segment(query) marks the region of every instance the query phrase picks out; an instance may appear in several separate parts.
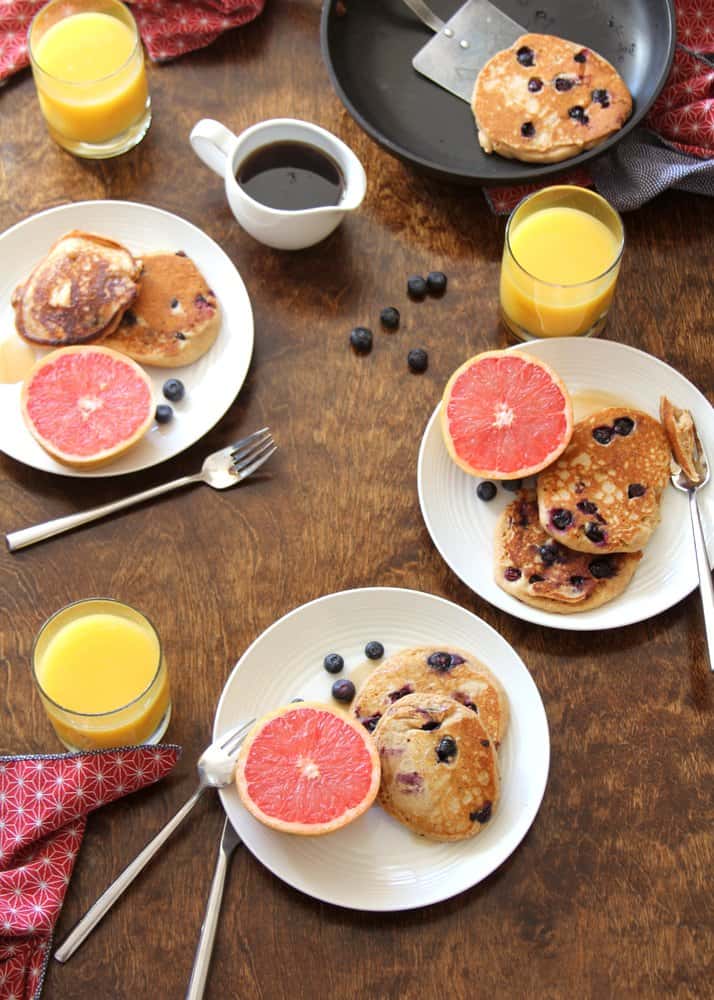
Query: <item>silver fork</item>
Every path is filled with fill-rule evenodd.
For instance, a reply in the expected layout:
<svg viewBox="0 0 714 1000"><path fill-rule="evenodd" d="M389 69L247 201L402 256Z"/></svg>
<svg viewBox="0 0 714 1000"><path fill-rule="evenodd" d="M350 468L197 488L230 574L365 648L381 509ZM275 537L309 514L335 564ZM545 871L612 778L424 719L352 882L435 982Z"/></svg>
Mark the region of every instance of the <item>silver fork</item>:
<svg viewBox="0 0 714 1000"><path fill-rule="evenodd" d="M207 457L204 461L201 471L193 475L188 475L116 501L7 534L6 541L10 552L15 551L136 504L154 498L178 488L199 482L203 482L215 489L225 489L243 481L261 467L276 450L270 430L266 427Z"/></svg>
<svg viewBox="0 0 714 1000"><path fill-rule="evenodd" d="M692 527L703 612L705 631L710 667L714 672L714 589L701 518L697 500L697 492L709 483L711 475L706 456L695 428L694 431L697 453L694 457L694 465L700 474L696 482L690 479L673 458L671 465L671 482L675 488L688 494L690 516Z"/></svg>
<svg viewBox="0 0 714 1000"><path fill-rule="evenodd" d="M171 835L178 828L194 807L207 787L219 788L229 784L233 776L238 751L248 731L256 720L250 719L224 734L212 743L203 753L197 763L199 785L196 791L132 862L128 865L82 917L53 955L60 962L67 961Z"/></svg>

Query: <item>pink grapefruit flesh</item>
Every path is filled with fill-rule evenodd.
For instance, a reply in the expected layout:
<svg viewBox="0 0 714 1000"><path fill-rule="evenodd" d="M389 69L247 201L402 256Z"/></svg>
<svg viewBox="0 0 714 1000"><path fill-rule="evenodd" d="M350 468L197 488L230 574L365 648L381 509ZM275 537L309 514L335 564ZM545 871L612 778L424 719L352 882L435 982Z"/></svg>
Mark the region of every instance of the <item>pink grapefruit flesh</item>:
<svg viewBox="0 0 714 1000"><path fill-rule="evenodd" d="M57 350L47 355L34 366L23 385L21 400L23 417L31 434L47 452L60 462L77 468L89 468L112 461L137 443L147 431L152 422L154 411L152 387L149 377L134 361L112 350L98 346L75 346Z"/></svg>
<svg viewBox="0 0 714 1000"><path fill-rule="evenodd" d="M238 792L244 805L259 821L276 830L301 835L322 835L343 827L364 813L374 801L380 784L380 763L374 741L361 724L319 703L305 702L279 708L258 721L244 742L237 762L236 781Z"/></svg>
<svg viewBox="0 0 714 1000"><path fill-rule="evenodd" d="M449 379L444 393L441 410L441 423L444 440L452 460L468 474L484 478L516 479L537 473L557 459L569 442L573 432L573 410L568 391L559 376L543 361L519 351L488 351L469 359Z"/></svg>

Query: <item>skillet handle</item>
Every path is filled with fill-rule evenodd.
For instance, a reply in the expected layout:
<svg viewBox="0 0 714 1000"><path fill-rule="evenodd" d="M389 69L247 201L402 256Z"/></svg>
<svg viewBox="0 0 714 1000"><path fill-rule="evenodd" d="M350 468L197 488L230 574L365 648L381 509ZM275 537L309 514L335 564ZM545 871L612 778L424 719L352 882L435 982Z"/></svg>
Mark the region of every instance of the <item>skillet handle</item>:
<svg viewBox="0 0 714 1000"><path fill-rule="evenodd" d="M427 5L423 0L402 0L419 19L424 25L436 33L443 32L448 36L454 34L450 29L446 28L445 24Z"/></svg>

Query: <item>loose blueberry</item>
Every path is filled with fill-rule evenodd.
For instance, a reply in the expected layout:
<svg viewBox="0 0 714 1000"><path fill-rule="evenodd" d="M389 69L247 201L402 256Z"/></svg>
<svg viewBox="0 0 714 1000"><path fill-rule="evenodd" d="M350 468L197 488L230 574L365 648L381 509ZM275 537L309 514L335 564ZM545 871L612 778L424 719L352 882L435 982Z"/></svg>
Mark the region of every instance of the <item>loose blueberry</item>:
<svg viewBox="0 0 714 1000"><path fill-rule="evenodd" d="M331 689L332 695L337 701L348 703L352 701L355 695L355 686L352 681L345 679L341 679L334 682Z"/></svg>
<svg viewBox="0 0 714 1000"><path fill-rule="evenodd" d="M491 818L492 810L492 804L490 801L485 803L481 809L470 813L469 817L472 822L477 822L480 824L485 824Z"/></svg>
<svg viewBox="0 0 714 1000"><path fill-rule="evenodd" d="M612 561L608 556L600 556L591 560L589 564L589 570L592 576L596 579L608 579L614 576L616 571Z"/></svg>
<svg viewBox="0 0 714 1000"><path fill-rule="evenodd" d="M433 271L428 274L426 279L428 292L432 295L441 295L446 291L447 285L447 276L443 272L437 271Z"/></svg>
<svg viewBox="0 0 714 1000"><path fill-rule="evenodd" d="M359 326L353 329L350 334L350 342L357 354L365 354L370 352L372 348L373 338L372 332L368 328Z"/></svg>
<svg viewBox="0 0 714 1000"><path fill-rule="evenodd" d="M543 82L540 78L532 77L528 82L528 88L529 92L536 93L540 91L543 86Z"/></svg>
<svg viewBox="0 0 714 1000"><path fill-rule="evenodd" d="M510 582L514 582L521 578L522 575L521 570L515 567L509 567L505 570L504 575L505 579Z"/></svg>
<svg viewBox="0 0 714 1000"><path fill-rule="evenodd" d="M382 309L380 313L380 320L385 329L394 330L399 327L400 319L400 314L398 309L392 306L390 306Z"/></svg>
<svg viewBox="0 0 714 1000"><path fill-rule="evenodd" d="M539 554L544 564L548 566L553 565L557 559L557 551L554 545L545 544L539 548Z"/></svg>
<svg viewBox="0 0 714 1000"><path fill-rule="evenodd" d="M576 575L571 576L569 581L572 586L577 588L581 587L584 583L584 576Z"/></svg>
<svg viewBox="0 0 714 1000"><path fill-rule="evenodd" d="M412 299L421 300L424 298L427 292L427 282L423 277L416 275L408 277L407 286L407 293Z"/></svg>
<svg viewBox="0 0 714 1000"><path fill-rule="evenodd" d="M409 351L407 357L408 368L415 373L422 373L426 371L428 367L428 353L423 348L417 348Z"/></svg>
<svg viewBox="0 0 714 1000"><path fill-rule="evenodd" d="M328 672L334 674L339 673L344 667L344 658L339 654L335 653L331 653L326 655L323 662L324 669Z"/></svg>
<svg viewBox="0 0 714 1000"><path fill-rule="evenodd" d="M530 576L528 581L530 585L531 584L544 581L545 578L541 575L536 573Z"/></svg>
<svg viewBox="0 0 714 1000"><path fill-rule="evenodd" d="M185 387L181 380L174 378L167 380L164 384L162 390L165 398L173 402L177 402L184 398L185 392Z"/></svg>
<svg viewBox="0 0 714 1000"><path fill-rule="evenodd" d="M612 431L610 427L604 425L593 428L592 435L596 442L602 445L606 445L610 443L612 439Z"/></svg>
<svg viewBox="0 0 714 1000"><path fill-rule="evenodd" d="M444 736L439 742L436 749L436 755L439 762L450 763L457 756L457 745L455 739L450 736Z"/></svg>
<svg viewBox="0 0 714 1000"><path fill-rule="evenodd" d="M521 126L521 135L525 138L532 138L535 134L535 128L532 122L524 122Z"/></svg>
<svg viewBox="0 0 714 1000"><path fill-rule="evenodd" d="M503 480L501 484L503 488L508 491L514 493L519 491L522 487L523 483L523 479L514 479L510 480Z"/></svg>
<svg viewBox="0 0 714 1000"><path fill-rule="evenodd" d="M628 498L630 499L642 497L646 493L646 488L643 484L635 483L628 486Z"/></svg>
<svg viewBox="0 0 714 1000"><path fill-rule="evenodd" d="M568 510L560 508L558 509L554 509L551 513L551 521L554 527L559 530L566 530L571 524L573 520L573 514Z"/></svg>
<svg viewBox="0 0 714 1000"><path fill-rule="evenodd" d="M579 63L584 63L587 58L587 51L584 49L573 55L573 60Z"/></svg>
<svg viewBox="0 0 714 1000"><path fill-rule="evenodd" d="M533 50L527 46L522 46L517 50L516 55L517 60L522 66L529 67L534 65L535 59Z"/></svg>
<svg viewBox="0 0 714 1000"><path fill-rule="evenodd" d="M634 421L628 417L621 417L614 420L613 429L615 433L621 436L628 436L634 428Z"/></svg>
<svg viewBox="0 0 714 1000"><path fill-rule="evenodd" d="M166 404L159 404L156 408L155 415L155 419L158 424L166 424L172 420L174 413L172 407Z"/></svg>
<svg viewBox="0 0 714 1000"><path fill-rule="evenodd" d="M578 509L585 514L592 515L596 514L598 509L596 504L588 500L581 500L576 505Z"/></svg>
<svg viewBox="0 0 714 1000"><path fill-rule="evenodd" d="M570 90L575 85L575 81L564 77L557 77L554 84L556 91L561 92L566 92Z"/></svg>
<svg viewBox="0 0 714 1000"><path fill-rule="evenodd" d="M600 543L604 541L605 537L605 533L601 527L596 523L592 522L588 522L585 526L585 534L590 541L594 543Z"/></svg>
<svg viewBox="0 0 714 1000"><path fill-rule="evenodd" d="M377 660L384 656L384 647L379 641L369 641L365 647L365 654L368 659Z"/></svg>
<svg viewBox="0 0 714 1000"><path fill-rule="evenodd" d="M492 482L487 480L479 483L476 490L478 498L484 501L488 502L494 499L497 493L497 486Z"/></svg>

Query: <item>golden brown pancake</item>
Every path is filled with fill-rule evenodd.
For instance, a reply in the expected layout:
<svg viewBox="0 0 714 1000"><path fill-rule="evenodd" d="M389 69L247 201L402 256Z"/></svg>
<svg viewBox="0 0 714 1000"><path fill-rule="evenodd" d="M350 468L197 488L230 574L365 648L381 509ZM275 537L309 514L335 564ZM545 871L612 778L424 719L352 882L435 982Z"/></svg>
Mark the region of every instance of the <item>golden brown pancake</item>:
<svg viewBox="0 0 714 1000"><path fill-rule="evenodd" d="M497 526L495 542L495 582L505 591L524 603L553 613L571 614L599 607L621 594L632 578L642 553L614 553L595 556L569 549L552 539L540 525L535 491L525 489L504 511Z"/></svg>
<svg viewBox="0 0 714 1000"><path fill-rule="evenodd" d="M657 420L640 411L626 407L610 407L594 414L576 424L570 443L561 456L538 476L537 489L540 520L546 532L571 549L598 554L613 552L636 552L644 547L659 522L662 493L669 480L670 450L664 430Z"/></svg>
<svg viewBox="0 0 714 1000"><path fill-rule="evenodd" d="M17 332L27 340L45 346L64 346L94 342L116 329L124 311L133 301L137 294L141 265L124 246L107 238L72 230L53 245L47 255L34 269L26 282L15 289L12 298Z"/></svg>
<svg viewBox="0 0 714 1000"><path fill-rule="evenodd" d="M510 49L500 51L488 61L477 77L472 100L472 108L478 128L479 141L485 152L528 162L556 162L573 156L598 144L621 127L632 113L632 100L627 86L612 65L591 49L552 35L527 34L520 37Z"/></svg>
<svg viewBox="0 0 714 1000"><path fill-rule="evenodd" d="M355 698L353 713L371 732L388 707L406 695L416 691L448 695L478 714L497 746L502 740L508 724L508 701L502 686L490 671L471 654L451 646L432 646L407 649L392 655L375 668Z"/></svg>
<svg viewBox="0 0 714 1000"><path fill-rule="evenodd" d="M665 430L674 457L687 478L693 483L699 482L702 477L696 459L699 449L694 421L689 411L678 408L663 396L660 401L660 418Z"/></svg>
<svg viewBox="0 0 714 1000"><path fill-rule="evenodd" d="M145 255L142 278L138 295L131 308L124 313L120 326L115 333L104 341L104 345L126 354L141 364L163 367L176 367L190 364L200 357L211 347L217 336L221 325L220 309L214 293L192 260L182 253L160 252Z"/></svg>
<svg viewBox="0 0 714 1000"><path fill-rule="evenodd" d="M404 697L386 710L373 733L380 756L381 778L378 800L386 811L420 835L439 841L462 840L478 834L490 820L498 802L500 782L497 755L488 732L477 715L448 696L418 692Z"/></svg>

